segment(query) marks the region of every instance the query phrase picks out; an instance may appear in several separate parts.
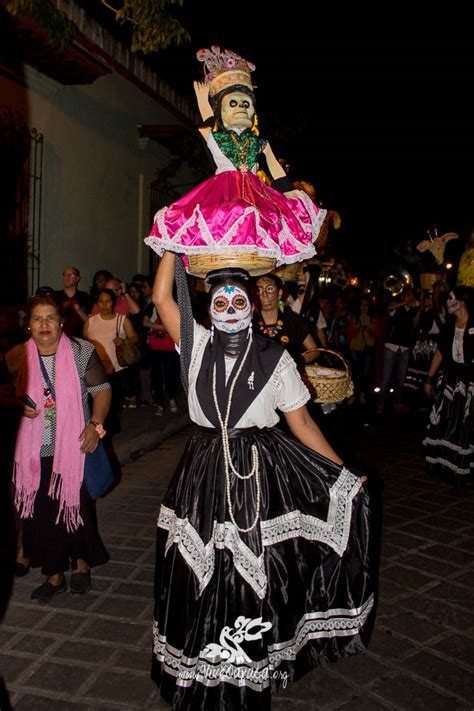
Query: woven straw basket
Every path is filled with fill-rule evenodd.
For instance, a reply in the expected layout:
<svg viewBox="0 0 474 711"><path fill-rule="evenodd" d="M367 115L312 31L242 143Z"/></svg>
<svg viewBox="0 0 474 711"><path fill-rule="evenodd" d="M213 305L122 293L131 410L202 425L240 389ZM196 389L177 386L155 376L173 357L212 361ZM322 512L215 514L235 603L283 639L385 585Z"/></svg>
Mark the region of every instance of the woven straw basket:
<svg viewBox="0 0 474 711"><path fill-rule="evenodd" d="M313 363L305 366L306 380L313 402L322 404L333 403L337 403L349 398L354 394L354 389L349 365L343 356L338 352L327 349L319 348L318 352L332 354L342 361L344 369L330 368ZM314 349L309 349L305 354L314 351Z"/></svg>
<svg viewBox="0 0 474 711"><path fill-rule="evenodd" d="M204 279L209 271L229 267L237 267L248 271L251 276L258 276L270 272L275 268L276 260L272 258L260 256L254 253L232 253L228 254L214 254L188 255L188 272L193 275Z"/></svg>

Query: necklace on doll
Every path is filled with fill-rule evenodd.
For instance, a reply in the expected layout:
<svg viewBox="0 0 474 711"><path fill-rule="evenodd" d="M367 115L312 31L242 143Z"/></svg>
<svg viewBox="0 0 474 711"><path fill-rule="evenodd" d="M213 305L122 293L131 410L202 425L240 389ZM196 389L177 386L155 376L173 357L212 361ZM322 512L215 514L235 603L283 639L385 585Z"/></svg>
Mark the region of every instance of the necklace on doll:
<svg viewBox="0 0 474 711"><path fill-rule="evenodd" d="M231 139L235 146L237 160L238 162L238 168L240 172L247 172L249 168L248 163L248 159L250 144L250 138L248 135L244 136L244 137L241 143L231 130L229 133Z"/></svg>

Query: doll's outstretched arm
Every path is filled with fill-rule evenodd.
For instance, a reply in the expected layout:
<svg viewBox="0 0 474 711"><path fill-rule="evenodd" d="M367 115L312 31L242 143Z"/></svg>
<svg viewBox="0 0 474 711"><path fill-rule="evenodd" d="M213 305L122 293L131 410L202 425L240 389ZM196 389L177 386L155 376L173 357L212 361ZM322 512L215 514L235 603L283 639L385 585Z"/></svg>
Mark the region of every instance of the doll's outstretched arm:
<svg viewBox="0 0 474 711"><path fill-rule="evenodd" d="M213 111L210 104L209 99L209 87L203 82L194 81L193 84L197 100L199 110L203 122L207 121L207 120L213 116Z"/></svg>
<svg viewBox="0 0 474 711"><path fill-rule="evenodd" d="M268 169L273 180L286 177L286 173L282 166L276 158L273 152L269 143L267 142L263 152L265 156L267 163Z"/></svg>
<svg viewBox="0 0 474 711"><path fill-rule="evenodd" d="M282 193L286 193L290 192L294 189L292 184L286 174L285 170L276 158L268 142L267 143L263 151L265 156L269 173L273 179L272 187L276 190Z"/></svg>

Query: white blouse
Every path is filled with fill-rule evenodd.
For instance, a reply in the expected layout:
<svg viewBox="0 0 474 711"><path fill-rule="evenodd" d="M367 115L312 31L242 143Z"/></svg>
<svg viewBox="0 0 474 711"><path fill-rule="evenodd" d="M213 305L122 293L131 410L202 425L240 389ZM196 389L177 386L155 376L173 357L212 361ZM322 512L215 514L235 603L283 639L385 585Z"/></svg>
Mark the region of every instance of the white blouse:
<svg viewBox="0 0 474 711"><path fill-rule="evenodd" d="M263 428L275 426L279 421L278 409L284 412L296 410L307 403L310 399L310 395L299 374L295 362L285 349L282 354L271 377L252 402L248 409L235 425L236 428L256 427ZM188 407L191 420L201 427L214 427L202 411L196 392L196 384L205 349L210 337L210 330L194 322L194 338L189 377Z"/></svg>

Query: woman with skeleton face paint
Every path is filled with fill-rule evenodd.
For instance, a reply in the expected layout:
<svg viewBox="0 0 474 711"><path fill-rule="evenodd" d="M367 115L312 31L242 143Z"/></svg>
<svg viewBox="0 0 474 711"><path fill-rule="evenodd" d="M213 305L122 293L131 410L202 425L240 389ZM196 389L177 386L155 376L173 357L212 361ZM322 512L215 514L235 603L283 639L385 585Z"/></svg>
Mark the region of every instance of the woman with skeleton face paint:
<svg viewBox="0 0 474 711"><path fill-rule="evenodd" d="M240 269L226 269L208 273L211 330L192 322L192 347L187 381L189 413L196 426L163 501L157 523L153 676L163 696L176 710L201 709L270 710L271 691L327 661L334 661L365 649L373 620L374 601L372 573L369 563L369 503L364 481L346 468L307 413L308 392L289 353L279 344L252 332L249 274ZM152 299L169 334L183 349L188 314L172 299L175 256L165 251L155 279ZM292 433L276 427L282 410Z"/></svg>
<svg viewBox="0 0 474 711"><path fill-rule="evenodd" d="M304 191L294 189L282 166L273 153L269 143L260 137L251 74L256 67L231 51L213 48L198 51L198 60L205 62L205 81L193 83L203 123L199 128L216 168L215 175L202 183L171 205L161 209L156 213L152 230L145 242L161 256L164 250L180 253L186 261L190 257L209 254L250 254L269 260L264 271L270 271L274 264L294 263L315 256L315 244L326 215L326 210L319 208ZM271 188L258 177L258 162L263 155L272 181Z"/></svg>
<svg viewBox="0 0 474 711"><path fill-rule="evenodd" d="M425 449L425 459L428 471L432 474L442 475L453 481L457 487L472 484L474 473L474 296L472 288L465 286L456 286L449 293L446 305L448 316L447 321L439 336L438 345L430 366L425 385L425 393L434 400L429 419L427 435L423 442Z"/></svg>

